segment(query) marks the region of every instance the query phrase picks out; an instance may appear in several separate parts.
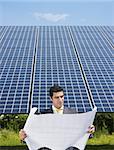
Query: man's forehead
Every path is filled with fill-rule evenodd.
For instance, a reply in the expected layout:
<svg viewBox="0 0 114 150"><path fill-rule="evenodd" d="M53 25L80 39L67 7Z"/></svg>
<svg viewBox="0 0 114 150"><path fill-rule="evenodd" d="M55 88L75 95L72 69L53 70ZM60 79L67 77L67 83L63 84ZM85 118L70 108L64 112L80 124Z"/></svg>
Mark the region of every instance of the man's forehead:
<svg viewBox="0 0 114 150"><path fill-rule="evenodd" d="M64 95L64 92L62 91L58 92L53 92L53 96L60 96Z"/></svg>

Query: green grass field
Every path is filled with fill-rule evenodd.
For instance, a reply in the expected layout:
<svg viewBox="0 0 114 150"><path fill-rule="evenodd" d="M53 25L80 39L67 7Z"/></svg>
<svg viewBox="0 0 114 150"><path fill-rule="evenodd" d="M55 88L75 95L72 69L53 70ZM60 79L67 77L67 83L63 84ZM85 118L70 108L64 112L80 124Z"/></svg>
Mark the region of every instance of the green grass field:
<svg viewBox="0 0 114 150"><path fill-rule="evenodd" d="M106 132L104 133L103 133L99 131L100 132L96 132L94 136L94 138L90 139L89 139L87 144L90 145L114 145L114 131L112 135L107 134Z"/></svg>
<svg viewBox="0 0 114 150"><path fill-rule="evenodd" d="M18 135L19 134L13 131L11 131L4 129L2 130L0 130L0 146L11 146L22 145L22 144L19 139Z"/></svg>
<svg viewBox="0 0 114 150"><path fill-rule="evenodd" d="M88 140L87 147L86 145L86 150L114 150L114 132L113 135L109 135L105 133L100 132L96 132L94 136L94 138ZM12 147L10 148L12 149L14 148L16 150L16 148L15 146L18 146L18 149L17 150L22 149L20 150L24 150L27 149L25 144L21 143L18 137L18 133L14 132L15 131L11 131L4 129L2 130L0 130L0 149L3 150L1 149L5 150L5 149L7 150L7 146L8 146L8 150L10 149L9 146L14 146ZM6 147L3 147L4 146Z"/></svg>

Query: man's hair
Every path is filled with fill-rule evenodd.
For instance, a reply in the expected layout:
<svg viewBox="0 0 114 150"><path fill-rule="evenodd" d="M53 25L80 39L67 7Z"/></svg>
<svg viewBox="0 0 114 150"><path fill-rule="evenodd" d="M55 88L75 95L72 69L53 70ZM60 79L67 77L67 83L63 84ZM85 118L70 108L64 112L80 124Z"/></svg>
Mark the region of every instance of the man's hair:
<svg viewBox="0 0 114 150"><path fill-rule="evenodd" d="M54 84L50 89L49 94L52 99L52 97L54 92L57 92L55 93L63 91L64 93L63 88L56 84Z"/></svg>

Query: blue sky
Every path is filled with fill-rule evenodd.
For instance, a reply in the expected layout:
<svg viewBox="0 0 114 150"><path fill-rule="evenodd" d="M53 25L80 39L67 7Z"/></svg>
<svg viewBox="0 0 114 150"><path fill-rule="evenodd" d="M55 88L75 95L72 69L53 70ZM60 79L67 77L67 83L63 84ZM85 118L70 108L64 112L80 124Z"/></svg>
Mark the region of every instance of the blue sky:
<svg viewBox="0 0 114 150"><path fill-rule="evenodd" d="M114 0L0 0L0 25L114 25Z"/></svg>

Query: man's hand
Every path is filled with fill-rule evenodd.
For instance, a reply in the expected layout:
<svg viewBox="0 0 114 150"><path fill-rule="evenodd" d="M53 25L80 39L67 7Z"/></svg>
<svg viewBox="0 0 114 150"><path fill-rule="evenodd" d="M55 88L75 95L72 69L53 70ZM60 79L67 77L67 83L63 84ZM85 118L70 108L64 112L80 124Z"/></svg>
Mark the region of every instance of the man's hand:
<svg viewBox="0 0 114 150"><path fill-rule="evenodd" d="M23 129L22 128L19 132L19 137L21 141L25 141L24 140L27 136L27 135Z"/></svg>
<svg viewBox="0 0 114 150"><path fill-rule="evenodd" d="M96 126L93 125L89 126L88 131L88 133L93 134L95 131L95 127Z"/></svg>

